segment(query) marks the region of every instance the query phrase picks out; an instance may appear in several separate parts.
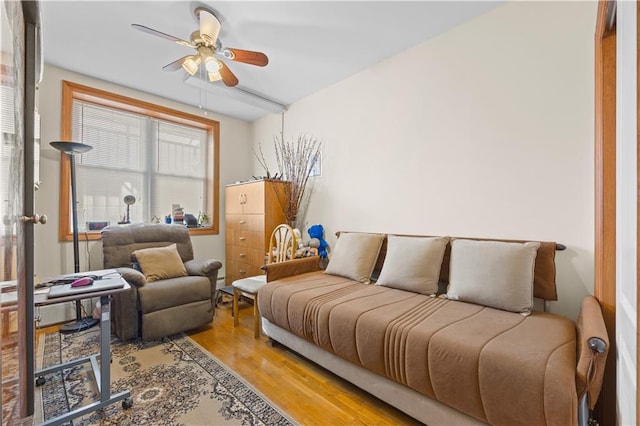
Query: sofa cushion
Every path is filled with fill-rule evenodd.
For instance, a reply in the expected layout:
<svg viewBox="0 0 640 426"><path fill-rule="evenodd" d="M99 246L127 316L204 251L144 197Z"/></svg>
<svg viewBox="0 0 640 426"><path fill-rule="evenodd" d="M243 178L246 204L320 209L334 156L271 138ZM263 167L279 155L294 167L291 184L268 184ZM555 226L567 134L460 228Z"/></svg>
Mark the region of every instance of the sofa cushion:
<svg viewBox="0 0 640 426"><path fill-rule="evenodd" d="M540 242L510 243L494 241L478 241L458 239L452 241L451 247L450 280L446 298L473 303L528 315L533 307L533 284L535 259Z"/></svg>
<svg viewBox="0 0 640 426"><path fill-rule="evenodd" d="M409 291L426 294L437 294L441 265L449 237L416 237L389 235L387 243L387 251L382 270L376 284Z"/></svg>
<svg viewBox="0 0 640 426"><path fill-rule="evenodd" d="M546 242L542 241L536 255L534 274L534 297L546 300L553 301L558 300L556 285L556 271L555 258L556 250L564 250L563 245L555 242ZM449 280L450 252L450 243L446 249L441 268L440 277L440 282L448 284ZM387 244L387 239L384 239L372 276L373 277L380 274L386 256ZM499 241L517 243L524 243L529 241L518 240L496 239L488 239L468 237L456 237L450 236L450 240L457 239L484 240ZM426 235L403 235L406 236L420 236L424 237ZM339 235L345 231L340 231L335 233Z"/></svg>
<svg viewBox="0 0 640 426"><path fill-rule="evenodd" d="M176 244L172 244L167 246L137 250L133 253L143 273L146 277L148 282L157 281L163 279L181 277L187 276L187 272L180 256L177 250Z"/></svg>
<svg viewBox="0 0 640 426"><path fill-rule="evenodd" d="M184 277L174 278L156 281L151 285L146 285L138 289L140 304L140 310L144 314L194 302L211 299L211 285L207 277L197 276L188 276Z"/></svg>
<svg viewBox="0 0 640 426"><path fill-rule="evenodd" d="M342 233L338 239L335 246L325 273L346 277L360 282L369 283L371 275L377 259L385 235L381 234L357 233Z"/></svg>

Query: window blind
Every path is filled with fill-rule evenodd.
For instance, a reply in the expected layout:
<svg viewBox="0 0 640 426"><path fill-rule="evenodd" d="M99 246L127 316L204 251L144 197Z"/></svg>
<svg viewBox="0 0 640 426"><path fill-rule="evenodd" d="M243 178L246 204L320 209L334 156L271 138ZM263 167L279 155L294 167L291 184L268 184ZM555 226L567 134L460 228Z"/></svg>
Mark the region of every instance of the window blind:
<svg viewBox="0 0 640 426"><path fill-rule="evenodd" d="M126 195L134 195L136 203L130 206L130 222L148 222L154 216L161 218L171 213L172 204L180 204L187 213L197 214L205 210L208 144L207 134L205 130L103 106L99 106L75 99L72 111L72 136L74 141L80 141L93 147L92 151L76 156L76 181L78 204L78 222L80 230L85 230L86 221L108 221L113 224L123 219L127 208L123 200Z"/></svg>

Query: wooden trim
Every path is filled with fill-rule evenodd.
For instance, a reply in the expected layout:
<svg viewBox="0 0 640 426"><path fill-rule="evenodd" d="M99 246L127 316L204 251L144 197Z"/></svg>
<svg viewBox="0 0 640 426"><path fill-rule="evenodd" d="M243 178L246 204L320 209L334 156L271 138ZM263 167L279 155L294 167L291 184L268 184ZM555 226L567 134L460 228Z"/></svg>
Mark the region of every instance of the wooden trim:
<svg viewBox="0 0 640 426"><path fill-rule="evenodd" d="M220 124L217 121L163 106L154 104L111 92L82 85L65 80L62 83L71 90L74 99L82 100L86 102L128 111L181 124L192 126L207 130Z"/></svg>
<svg viewBox="0 0 640 426"><path fill-rule="evenodd" d="M114 108L176 123L204 129L212 139L213 155L212 169L207 178L208 188L212 188L211 196L207 201L207 209L213 213L210 215L211 227L203 228L194 228L189 230L191 235L219 234L219 164L220 126L218 121L132 98L68 81L62 81L61 141L72 141L72 110L73 100L77 99L94 104ZM59 215L59 241L69 241L73 239L72 230L69 225L70 221L70 163L68 155L60 153L60 192ZM101 236L99 232L86 232L81 238L87 240L100 240Z"/></svg>
<svg viewBox="0 0 640 426"><path fill-rule="evenodd" d="M58 233L60 241L69 241L73 240L72 231L69 226L71 213L69 204L71 196L70 191L70 163L68 155L60 153L60 187L59 210L59 220ZM62 85L62 100L61 123L61 141L72 141L72 114L73 92L72 87L68 85L63 80Z"/></svg>
<svg viewBox="0 0 640 426"><path fill-rule="evenodd" d="M615 355L616 274L616 123L616 36L615 27L609 28L610 14L613 10L609 1L599 0L595 36L595 179L595 250L594 269L595 275L594 294L601 306L611 346L609 353ZM616 356L608 356L602 389L594 415L600 424L615 424L616 412Z"/></svg>

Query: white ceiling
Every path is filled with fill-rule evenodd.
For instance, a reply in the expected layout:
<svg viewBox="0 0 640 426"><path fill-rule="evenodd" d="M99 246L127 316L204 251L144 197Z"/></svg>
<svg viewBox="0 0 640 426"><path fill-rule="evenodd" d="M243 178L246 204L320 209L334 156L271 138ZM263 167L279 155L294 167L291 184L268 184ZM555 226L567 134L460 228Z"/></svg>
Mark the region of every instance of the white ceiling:
<svg viewBox="0 0 640 426"><path fill-rule="evenodd" d="M303 1L210 1L206 2L172 1L61 1L43 0L42 7L44 58L46 63L173 100L249 121L275 111L273 105L218 82L201 91L198 79L183 80L185 71L165 72L163 66L192 52L190 48L133 29L130 24L137 23L185 40L199 27L192 13L196 6L203 5L214 11L223 25L219 38L223 46L265 52L269 58L269 64L263 68L236 62L226 61L240 81L238 88L254 92L286 106L395 54L443 32L496 6L500 2L468 1L417 1L401 2L357 1L353 2Z"/></svg>

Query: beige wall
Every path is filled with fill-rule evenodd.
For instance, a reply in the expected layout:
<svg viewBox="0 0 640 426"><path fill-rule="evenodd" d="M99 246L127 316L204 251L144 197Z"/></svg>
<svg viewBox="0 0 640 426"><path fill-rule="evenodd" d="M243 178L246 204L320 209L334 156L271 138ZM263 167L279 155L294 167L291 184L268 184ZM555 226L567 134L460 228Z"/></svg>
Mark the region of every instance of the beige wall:
<svg viewBox="0 0 640 426"><path fill-rule="evenodd" d="M47 225L35 227L35 273L41 278L62 273L73 272L73 251L72 242L58 242L59 170L60 153L49 146L49 142L60 139L61 80L66 80L109 91L194 114L202 114L202 110L165 99L47 65L44 70L44 77L39 89L39 110L41 117L41 148L40 177L42 184L36 194L36 211L47 214L49 221ZM246 177L251 174L251 163L246 159L251 158L250 133L250 124L244 121L216 114L208 113L211 118L220 122L220 204L222 213L224 208L224 185ZM192 240L196 257L224 259L224 232L211 236L194 236ZM91 242L87 245L80 239L80 270L98 269L102 267L102 248L100 242ZM224 230L224 214L220 218L220 228Z"/></svg>
<svg viewBox="0 0 640 426"><path fill-rule="evenodd" d="M551 311L576 318L582 296L593 292L594 199L593 114L593 34L595 26L596 4L584 2L511 2L293 104L285 116L285 138L304 132L323 140L322 176L317 181L304 229L317 222L325 226L328 243L335 243L334 233L339 230L531 239L563 242L569 249L557 254L559 301L548 304ZM280 116L271 115L253 123L253 143L261 143L266 153L272 151L272 138L280 131ZM264 173L254 160L254 175Z"/></svg>

